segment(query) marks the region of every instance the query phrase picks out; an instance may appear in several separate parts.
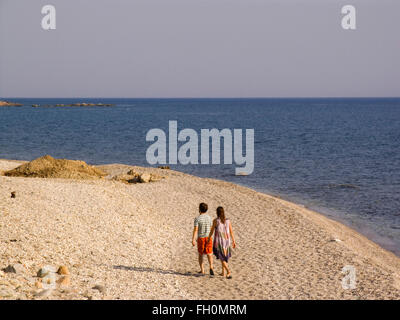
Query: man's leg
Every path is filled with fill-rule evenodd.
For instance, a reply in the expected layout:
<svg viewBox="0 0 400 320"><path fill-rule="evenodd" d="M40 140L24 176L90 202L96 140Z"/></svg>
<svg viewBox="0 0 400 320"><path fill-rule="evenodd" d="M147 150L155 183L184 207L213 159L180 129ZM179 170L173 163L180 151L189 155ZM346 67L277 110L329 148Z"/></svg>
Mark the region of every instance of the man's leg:
<svg viewBox="0 0 400 320"><path fill-rule="evenodd" d="M200 272L204 274L205 273L204 269L203 256L200 252L199 255L198 259L201 270Z"/></svg>
<svg viewBox="0 0 400 320"><path fill-rule="evenodd" d="M213 258L212 254L207 254L207 258L210 266L210 269L213 270Z"/></svg>

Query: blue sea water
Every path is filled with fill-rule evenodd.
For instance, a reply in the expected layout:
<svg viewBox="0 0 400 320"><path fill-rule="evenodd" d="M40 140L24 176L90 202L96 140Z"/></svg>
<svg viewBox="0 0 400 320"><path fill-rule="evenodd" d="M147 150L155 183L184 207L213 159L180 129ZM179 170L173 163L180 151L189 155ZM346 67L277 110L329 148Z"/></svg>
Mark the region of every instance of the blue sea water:
<svg viewBox="0 0 400 320"><path fill-rule="evenodd" d="M182 165L170 166L174 169L200 176L221 179L246 186L296 202L355 228L384 247L400 256L400 99L179 99L61 99L12 99L25 105L19 108L0 108L0 158L30 160L48 154L58 158L81 159L93 164L120 163L146 166L146 150L151 143L145 141L146 132L153 128L160 128L168 132L168 120L178 120L178 129L191 128L198 132L204 128L238 128L255 130L255 168L253 174L246 176L234 176L234 166L224 165ZM75 108L31 108L32 103L41 105L74 102L102 102L115 104L115 107Z"/></svg>

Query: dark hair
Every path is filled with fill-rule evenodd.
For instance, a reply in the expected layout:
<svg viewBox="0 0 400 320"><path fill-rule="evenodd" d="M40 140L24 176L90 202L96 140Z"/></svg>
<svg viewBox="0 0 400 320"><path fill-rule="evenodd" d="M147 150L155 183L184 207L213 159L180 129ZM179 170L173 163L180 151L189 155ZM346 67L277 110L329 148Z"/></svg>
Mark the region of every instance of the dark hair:
<svg viewBox="0 0 400 320"><path fill-rule="evenodd" d="M199 211L202 213L203 213L207 212L208 208L208 205L205 203L200 203L199 207Z"/></svg>
<svg viewBox="0 0 400 320"><path fill-rule="evenodd" d="M224 209L224 208L220 206L220 207L217 208L217 215L221 222L224 224L226 220Z"/></svg>

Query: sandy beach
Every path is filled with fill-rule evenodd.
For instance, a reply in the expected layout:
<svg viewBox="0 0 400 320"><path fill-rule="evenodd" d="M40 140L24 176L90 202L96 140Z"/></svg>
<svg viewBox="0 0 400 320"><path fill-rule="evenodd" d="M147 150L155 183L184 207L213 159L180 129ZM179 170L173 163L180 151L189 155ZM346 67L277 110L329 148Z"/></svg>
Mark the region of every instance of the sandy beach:
<svg viewBox="0 0 400 320"><path fill-rule="evenodd" d="M217 180L201 178L170 170L111 164L97 167L108 174L105 178L94 180L52 179L0 176L0 269L16 264L22 264L23 268L15 273L0 272L0 299L400 299L400 259L348 227L295 204L233 184ZM210 216L214 217L216 206L223 205L235 231L237 246L230 261L233 279L228 280L218 276L198 276L197 252L191 243L191 234L200 201L208 203ZM66 285L58 284L52 289L41 288L38 284L37 271L45 265L66 266L70 273ZM111 179L114 175L123 174L132 169L140 173L152 173L166 178L156 182L128 184ZM356 289L342 289L342 267L352 265L356 271ZM24 162L0 160L0 171L11 170ZM220 262L215 262L216 275L221 271ZM11 192L15 192L15 198L10 197Z"/></svg>

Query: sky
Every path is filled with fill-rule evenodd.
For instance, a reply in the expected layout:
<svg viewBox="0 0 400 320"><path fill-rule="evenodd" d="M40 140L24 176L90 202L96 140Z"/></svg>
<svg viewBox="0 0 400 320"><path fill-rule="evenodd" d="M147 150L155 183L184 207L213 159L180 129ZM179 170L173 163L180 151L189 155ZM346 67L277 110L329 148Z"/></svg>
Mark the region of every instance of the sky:
<svg viewBox="0 0 400 320"><path fill-rule="evenodd" d="M394 0L143 0L0 0L0 97L244 97L400 97L400 1ZM341 25L341 7L348 4L355 5L357 12L357 30L344 30ZM56 7L56 30L42 30L42 7L48 3Z"/></svg>

